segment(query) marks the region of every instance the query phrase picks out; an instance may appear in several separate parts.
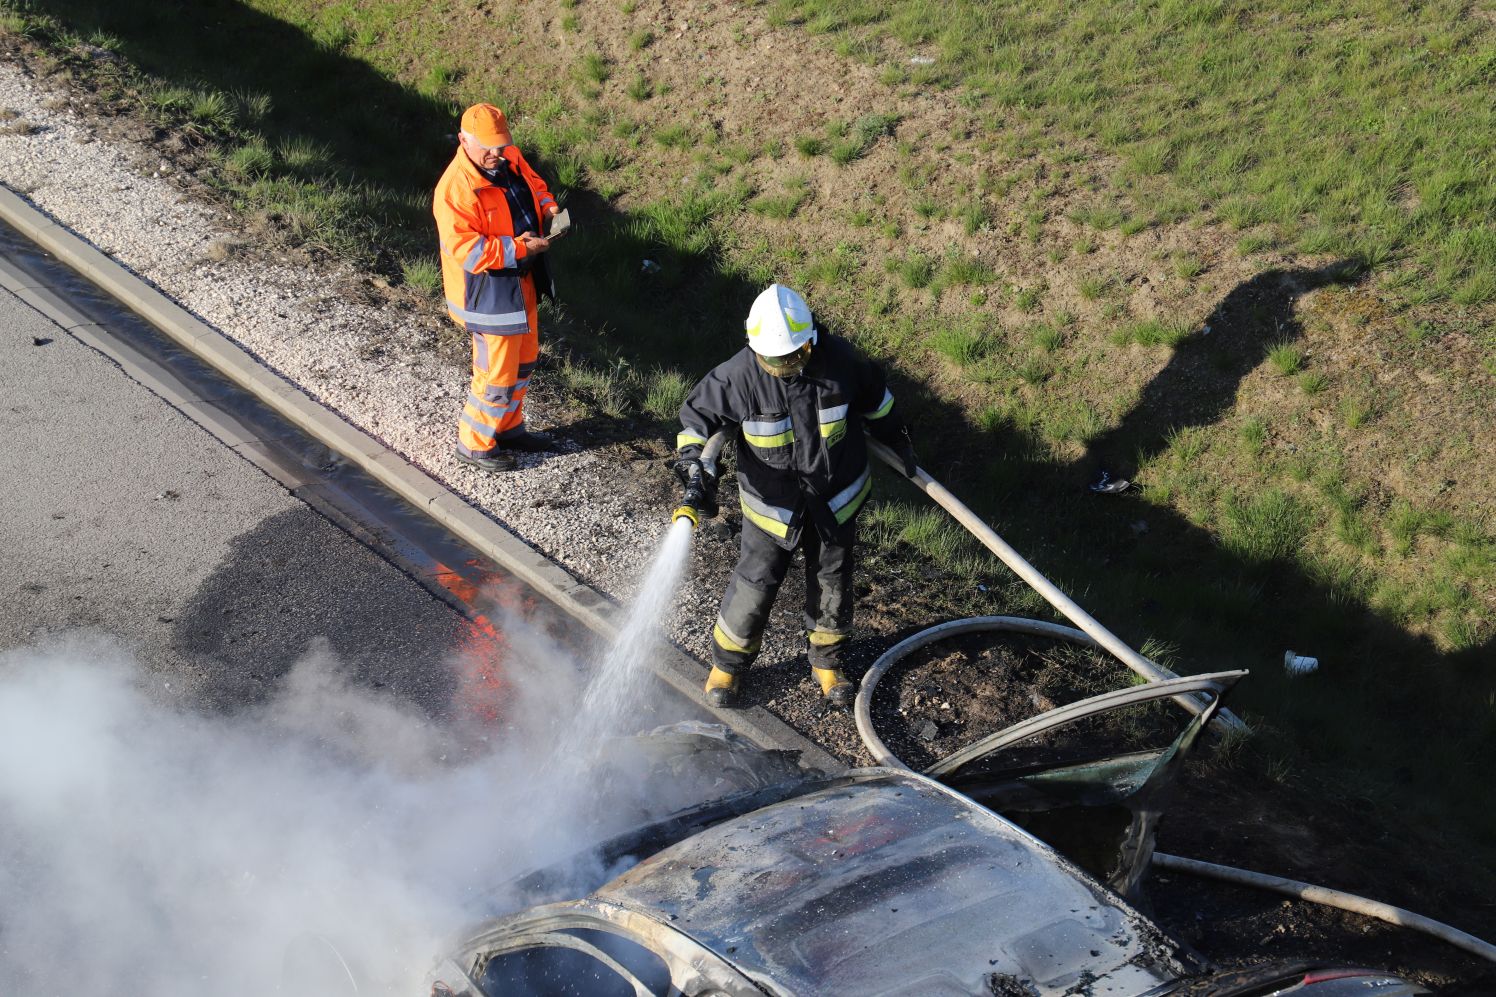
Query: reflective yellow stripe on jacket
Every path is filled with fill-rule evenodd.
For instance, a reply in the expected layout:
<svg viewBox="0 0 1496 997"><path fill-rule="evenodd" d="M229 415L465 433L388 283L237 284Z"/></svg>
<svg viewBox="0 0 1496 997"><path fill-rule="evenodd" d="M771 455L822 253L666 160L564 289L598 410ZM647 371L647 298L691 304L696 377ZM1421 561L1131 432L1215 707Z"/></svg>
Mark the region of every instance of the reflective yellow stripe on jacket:
<svg viewBox="0 0 1496 997"><path fill-rule="evenodd" d="M846 428L846 419L849 409L849 405L843 404L829 408L819 409L818 417L820 433L827 447L833 446L845 436Z"/></svg>
<svg viewBox="0 0 1496 997"><path fill-rule="evenodd" d="M854 481L830 500L828 506L838 524L843 524L856 513L871 491L872 482L869 467L864 466L863 472Z"/></svg>
<svg viewBox="0 0 1496 997"><path fill-rule="evenodd" d="M740 485L739 491L740 505L744 516L767 533L782 538L788 537L789 526L793 518L793 511L772 505L747 493Z"/></svg>
<svg viewBox="0 0 1496 997"><path fill-rule="evenodd" d="M791 421L788 417L777 421L750 421L742 423L742 430L745 440L751 445L761 448L773 448L791 444L795 438Z"/></svg>

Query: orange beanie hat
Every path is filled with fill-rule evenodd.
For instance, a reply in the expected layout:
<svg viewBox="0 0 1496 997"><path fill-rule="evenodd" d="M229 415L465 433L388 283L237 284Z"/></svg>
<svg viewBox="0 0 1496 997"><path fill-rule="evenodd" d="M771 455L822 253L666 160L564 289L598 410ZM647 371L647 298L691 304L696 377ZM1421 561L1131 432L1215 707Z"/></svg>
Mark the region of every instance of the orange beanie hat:
<svg viewBox="0 0 1496 997"><path fill-rule="evenodd" d="M505 115L499 108L487 103L480 103L467 108L461 119L461 129L481 144L487 146L496 146L510 143L512 139Z"/></svg>

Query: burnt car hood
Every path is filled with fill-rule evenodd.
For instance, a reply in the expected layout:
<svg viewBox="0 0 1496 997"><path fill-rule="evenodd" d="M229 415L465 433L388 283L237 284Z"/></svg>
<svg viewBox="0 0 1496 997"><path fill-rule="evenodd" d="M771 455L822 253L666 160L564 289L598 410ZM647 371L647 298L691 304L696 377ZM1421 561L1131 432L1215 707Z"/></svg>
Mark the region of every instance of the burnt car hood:
<svg viewBox="0 0 1496 997"><path fill-rule="evenodd" d="M1054 850L979 805L923 776L886 769L861 770L829 786L713 827L653 856L598 891L595 899L643 913L716 953L771 993L818 993L834 980L837 992L867 994L1041 993L1143 994L1179 977L1174 948L1142 917L1087 878Z"/></svg>

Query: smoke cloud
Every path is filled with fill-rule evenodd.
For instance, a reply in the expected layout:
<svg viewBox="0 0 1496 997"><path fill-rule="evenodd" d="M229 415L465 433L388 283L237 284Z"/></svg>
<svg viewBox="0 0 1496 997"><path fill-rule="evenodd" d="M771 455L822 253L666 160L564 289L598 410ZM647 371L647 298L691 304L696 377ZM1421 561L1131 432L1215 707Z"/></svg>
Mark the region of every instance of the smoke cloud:
<svg viewBox="0 0 1496 997"><path fill-rule="evenodd" d="M326 652L297 662L272 702L233 716L209 715L161 701L162 677L149 675L118 646L94 637L0 654L0 994L264 995L279 992L342 992L413 993L454 932L476 919L476 910L520 903L491 890L517 873L562 859L662 806L647 783L648 759L631 764L626 740L588 740L577 715L580 671L561 651L511 621L503 626L505 654L545 663L541 668L507 668L501 722L483 727L436 722L413 707L356 687ZM574 868L579 895L615 872L581 864ZM667 806L681 805L689 795L675 782ZM309 989L308 973L337 989ZM575 764L582 749L592 751L591 764Z"/></svg>

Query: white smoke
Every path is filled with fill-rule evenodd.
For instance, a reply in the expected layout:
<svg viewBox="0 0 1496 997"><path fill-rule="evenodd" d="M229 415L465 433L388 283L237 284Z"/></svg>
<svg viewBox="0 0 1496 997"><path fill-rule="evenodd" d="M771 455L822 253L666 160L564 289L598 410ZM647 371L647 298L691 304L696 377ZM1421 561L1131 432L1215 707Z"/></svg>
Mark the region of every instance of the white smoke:
<svg viewBox="0 0 1496 997"><path fill-rule="evenodd" d="M579 746L577 673L555 647L509 622L505 630L507 655L540 657L541 667L509 667L506 682L527 674L532 681L508 687L502 724L480 730L436 723L412 707L353 686L327 653L315 653L293 667L272 703L234 716L209 715L158 701L161 684L117 646L93 638L0 654L0 994L85 993L199 997L203 994L259 996L280 992L306 961L337 966L345 959L364 993L416 993L423 974L493 886L522 871L572 855L627 819L653 811L646 786L629 783L624 759L582 771L554 760ZM579 868L579 893L601 882L602 869Z"/></svg>

